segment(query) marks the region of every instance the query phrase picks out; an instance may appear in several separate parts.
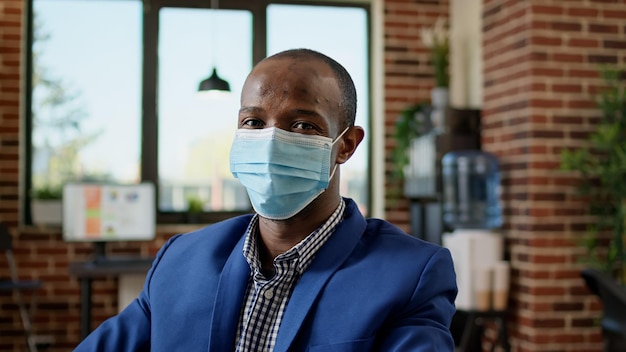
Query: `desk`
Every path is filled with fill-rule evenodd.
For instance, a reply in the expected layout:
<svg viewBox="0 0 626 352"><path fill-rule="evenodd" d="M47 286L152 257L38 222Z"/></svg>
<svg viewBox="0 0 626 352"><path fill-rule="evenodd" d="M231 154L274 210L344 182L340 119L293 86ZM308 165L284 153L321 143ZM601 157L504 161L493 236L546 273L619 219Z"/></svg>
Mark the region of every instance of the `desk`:
<svg viewBox="0 0 626 352"><path fill-rule="evenodd" d="M457 310L452 323L451 329L455 338L455 343L458 343L457 347L457 351L464 352L477 352L482 351L483 322L488 321L492 321L497 324L497 336L496 340L492 346L491 351L495 351L496 346L501 346L506 352L510 351L510 346L508 340L507 320L506 311L502 310L476 311L477 310Z"/></svg>
<svg viewBox="0 0 626 352"><path fill-rule="evenodd" d="M146 274L151 266L154 258L147 258L138 257L134 258L126 258L120 259L114 258L108 259L102 259L97 261L79 262L70 263L69 268L69 273L79 279L80 285L81 314L80 319L81 340L85 338L91 331L91 321L92 283L93 279L108 277L117 277L124 274Z"/></svg>

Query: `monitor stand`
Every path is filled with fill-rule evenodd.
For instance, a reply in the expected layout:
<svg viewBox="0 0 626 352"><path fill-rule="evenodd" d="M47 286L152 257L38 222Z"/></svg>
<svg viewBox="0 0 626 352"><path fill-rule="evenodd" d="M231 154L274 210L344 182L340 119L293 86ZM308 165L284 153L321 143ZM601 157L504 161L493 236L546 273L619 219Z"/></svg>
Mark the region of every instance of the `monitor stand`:
<svg viewBox="0 0 626 352"><path fill-rule="evenodd" d="M144 257L137 255L115 255L107 256L106 251L106 242L103 241L93 242L93 252L94 254L92 262L95 265L103 267L115 267L119 266L124 267L129 267L136 266L143 267L147 265L150 266L155 258L149 257Z"/></svg>
<svg viewBox="0 0 626 352"><path fill-rule="evenodd" d="M94 242L93 245L93 252L94 256L93 261L95 264L105 262L109 259L106 257L106 242L98 241L100 242Z"/></svg>

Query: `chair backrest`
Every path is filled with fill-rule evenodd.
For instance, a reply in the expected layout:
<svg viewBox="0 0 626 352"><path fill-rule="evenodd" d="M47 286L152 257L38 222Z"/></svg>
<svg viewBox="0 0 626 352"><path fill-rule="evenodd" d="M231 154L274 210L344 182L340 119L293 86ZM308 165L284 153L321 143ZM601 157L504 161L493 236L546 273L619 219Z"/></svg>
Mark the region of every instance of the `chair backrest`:
<svg viewBox="0 0 626 352"><path fill-rule="evenodd" d="M13 282L17 282L19 279L17 272L17 268L15 262L12 249L12 241L13 239L6 225L0 222L0 251L4 252L7 260L10 273L10 280Z"/></svg>
<svg viewBox="0 0 626 352"><path fill-rule="evenodd" d="M36 302L36 290L42 286L42 281L36 280L21 280L18 278L17 267L13 253L12 243L13 238L5 224L0 223L0 251L4 252L7 260L10 273L10 279L0 279L0 290L8 290L12 291L18 307L27 344L27 351L34 352L38 352L38 347L43 346L51 341L50 337L33 334L32 325L32 316L35 310ZM26 299L23 292L27 290L31 291L30 298L30 305L26 305Z"/></svg>
<svg viewBox="0 0 626 352"><path fill-rule="evenodd" d="M602 327L611 331L626 335L626 286L622 286L612 277L608 273L595 269L584 269L581 274L589 289L595 294L600 297L603 305L603 312Z"/></svg>
<svg viewBox="0 0 626 352"><path fill-rule="evenodd" d="M5 224L1 223L0 224L0 250L2 251L11 250L12 248L12 237L8 229Z"/></svg>

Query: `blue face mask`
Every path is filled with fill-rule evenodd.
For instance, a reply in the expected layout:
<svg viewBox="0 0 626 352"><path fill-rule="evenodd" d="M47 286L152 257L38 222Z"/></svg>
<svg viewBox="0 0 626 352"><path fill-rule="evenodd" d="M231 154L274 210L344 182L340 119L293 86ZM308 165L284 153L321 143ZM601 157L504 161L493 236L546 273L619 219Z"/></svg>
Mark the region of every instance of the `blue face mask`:
<svg viewBox="0 0 626 352"><path fill-rule="evenodd" d="M335 141L327 137L289 132L274 127L262 129L237 129L230 153L230 170L246 189L254 209L257 213L268 219L283 220L294 216L308 205L327 188L336 168L333 162L331 174L331 155L332 147L347 130L347 127Z"/></svg>

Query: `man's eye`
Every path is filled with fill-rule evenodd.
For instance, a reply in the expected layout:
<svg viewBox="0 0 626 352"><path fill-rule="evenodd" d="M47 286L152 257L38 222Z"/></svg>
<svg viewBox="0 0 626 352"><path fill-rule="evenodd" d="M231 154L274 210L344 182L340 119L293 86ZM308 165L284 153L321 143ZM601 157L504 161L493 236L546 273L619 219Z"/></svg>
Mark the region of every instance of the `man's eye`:
<svg viewBox="0 0 626 352"><path fill-rule="evenodd" d="M309 130L315 129L315 126L309 123L303 122L296 122L293 126L294 129L298 129Z"/></svg>
<svg viewBox="0 0 626 352"><path fill-rule="evenodd" d="M262 121L261 121L257 119L248 119L244 121L243 121L241 125L242 126L258 128L258 127L262 127L263 125Z"/></svg>

